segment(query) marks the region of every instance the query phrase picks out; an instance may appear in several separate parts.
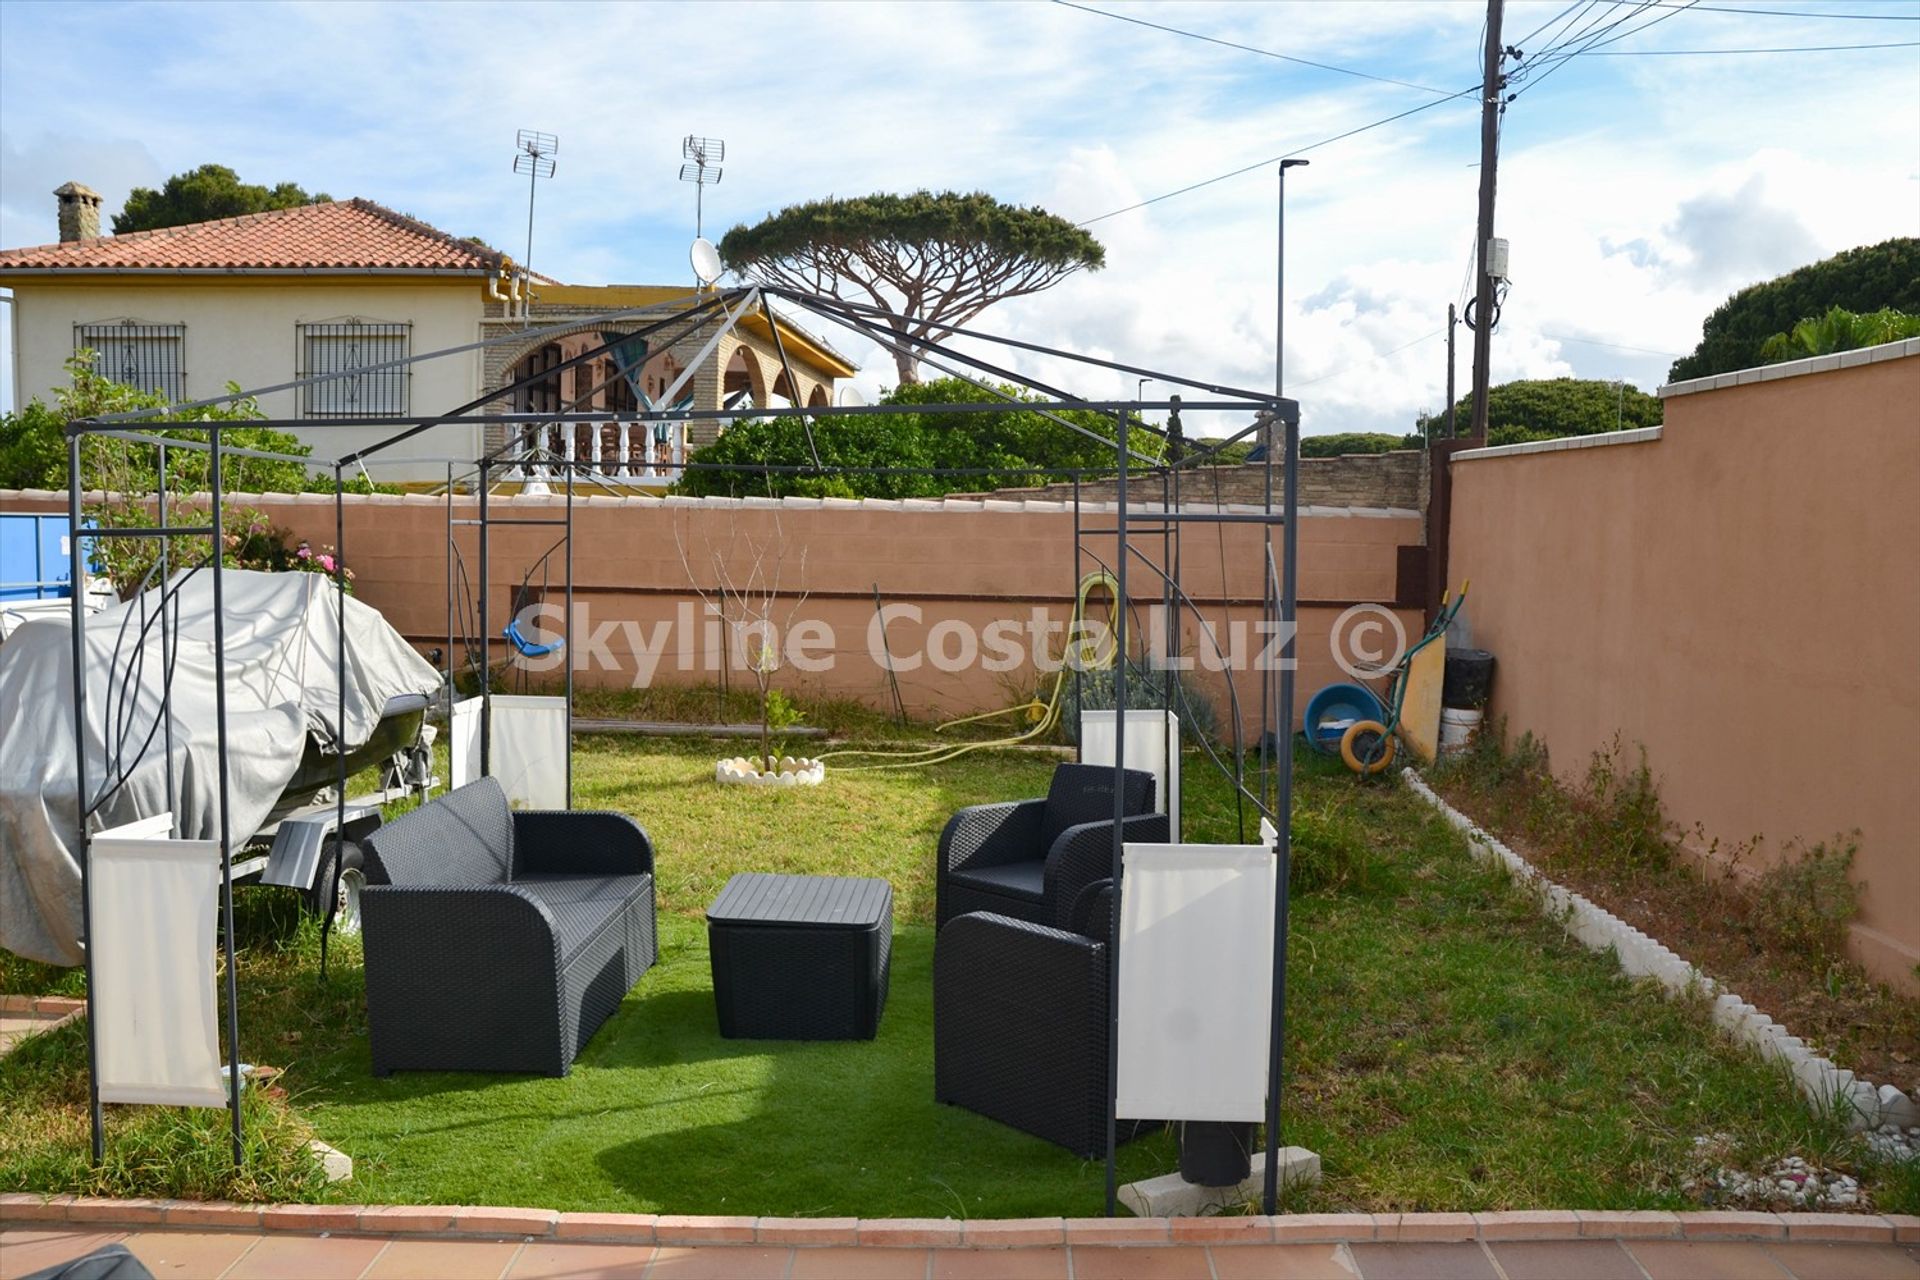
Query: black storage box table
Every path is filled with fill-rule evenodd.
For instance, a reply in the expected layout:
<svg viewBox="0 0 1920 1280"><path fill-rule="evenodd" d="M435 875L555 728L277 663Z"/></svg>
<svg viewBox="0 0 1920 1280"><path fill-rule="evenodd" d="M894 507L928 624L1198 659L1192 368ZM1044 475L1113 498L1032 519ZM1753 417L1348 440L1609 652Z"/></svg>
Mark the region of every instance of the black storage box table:
<svg viewBox="0 0 1920 1280"><path fill-rule="evenodd" d="M707 911L713 985L720 1032L725 1038L813 1040L874 1038L888 993L892 928L892 890L886 879L742 873L732 877Z"/></svg>

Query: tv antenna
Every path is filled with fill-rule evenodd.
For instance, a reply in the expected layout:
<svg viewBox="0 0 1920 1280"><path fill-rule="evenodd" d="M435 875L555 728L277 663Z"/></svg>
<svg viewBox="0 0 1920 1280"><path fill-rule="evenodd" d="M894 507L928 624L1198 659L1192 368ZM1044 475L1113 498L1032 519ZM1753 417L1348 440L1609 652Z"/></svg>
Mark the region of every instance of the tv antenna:
<svg viewBox="0 0 1920 1280"><path fill-rule="evenodd" d="M686 162L680 167L679 176L681 181L694 183L696 187L696 238L703 238L703 195L705 185L718 185L723 173L721 165L725 158L725 142L721 139L687 135L683 141L683 158Z"/></svg>
<svg viewBox="0 0 1920 1280"><path fill-rule="evenodd" d="M554 159L558 149L557 135L528 129L519 129L516 138L517 151L513 163L513 172L529 177L529 204L526 254L520 266L531 277L530 265L534 218L534 203L537 180L554 176L556 165Z"/></svg>

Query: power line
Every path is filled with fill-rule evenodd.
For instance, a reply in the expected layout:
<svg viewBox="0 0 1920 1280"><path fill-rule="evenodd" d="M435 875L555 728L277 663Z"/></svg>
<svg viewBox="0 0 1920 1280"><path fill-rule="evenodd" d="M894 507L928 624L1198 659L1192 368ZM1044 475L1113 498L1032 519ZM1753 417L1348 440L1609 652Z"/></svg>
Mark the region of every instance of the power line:
<svg viewBox="0 0 1920 1280"><path fill-rule="evenodd" d="M1674 358L1678 358L1681 353L1658 350L1590 339L1573 337L1542 332L1540 336L1552 341L1590 345L1624 351Z"/></svg>
<svg viewBox="0 0 1920 1280"><path fill-rule="evenodd" d="M1538 35L1549 27L1568 19L1562 26L1562 32L1576 18L1570 17L1575 9L1582 9L1582 16L1596 4L1599 0L1584 0L1585 8L1582 8L1582 0L1576 0L1568 8L1542 24L1523 38L1514 42L1516 48L1523 49ZM1559 38L1558 32L1553 40L1548 41L1550 45Z"/></svg>
<svg viewBox="0 0 1920 1280"><path fill-rule="evenodd" d="M1709 55L1809 53L1820 52L1874 50L1920 47L1920 41L1756 48L1704 49L1660 49L1617 51L1595 51L1593 56L1686 56Z"/></svg>
<svg viewBox="0 0 1920 1280"><path fill-rule="evenodd" d="M1646 30L1676 16L1697 4L1700 0L1688 0L1647 21L1604 39L1599 38L1613 31L1654 5L1654 0L1639 0L1634 9L1626 15L1598 31L1591 37L1569 52L1555 55L1556 51L1551 49L1542 57L1548 62L1547 69L1534 81L1529 74L1524 79L1524 85L1514 93L1509 101L1516 99L1547 79L1572 59ZM1528 73L1541 64L1541 60L1528 60L1523 70Z"/></svg>
<svg viewBox="0 0 1920 1280"><path fill-rule="evenodd" d="M1329 373L1305 380L1293 380L1290 385L1294 387L1306 386L1329 380L1389 358L1427 341L1444 335L1445 331L1443 327L1390 350L1378 353Z"/></svg>
<svg viewBox="0 0 1920 1280"><path fill-rule="evenodd" d="M1432 94L1447 96L1447 91L1423 85L1303 58L1174 27L1123 14L1096 8L1070 0L1053 0L1056 4L1083 12L1178 36L1300 65L1364 79L1413 89Z"/></svg>
<svg viewBox="0 0 1920 1280"><path fill-rule="evenodd" d="M1920 22L1920 14L1846 13L1769 9L1753 9L1712 5L1699 5L1694 7L1696 11L1746 15L1845 20L1890 21ZM1652 0L1653 7L1668 8L1679 7L1670 0Z"/></svg>
<svg viewBox="0 0 1920 1280"><path fill-rule="evenodd" d="M1303 154L1461 98L1477 95L1481 87L1477 85L1442 98L1433 100L1384 118L1305 145L1283 151L1277 155L1079 222L1078 226L1083 227L1177 197L1276 164L1282 159Z"/></svg>

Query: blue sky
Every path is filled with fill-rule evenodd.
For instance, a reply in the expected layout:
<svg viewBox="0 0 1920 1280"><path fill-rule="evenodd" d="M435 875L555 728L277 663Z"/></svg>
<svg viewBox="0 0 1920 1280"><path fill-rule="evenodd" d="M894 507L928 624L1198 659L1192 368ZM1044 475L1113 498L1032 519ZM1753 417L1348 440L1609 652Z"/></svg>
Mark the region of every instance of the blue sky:
<svg viewBox="0 0 1920 1280"><path fill-rule="evenodd" d="M684 133L726 138L725 178L707 193L708 233L808 197L922 187L976 189L1085 220L1433 100L1434 94L1222 47L1052 4L49 4L12 0L0 6L0 245L53 240L53 187L74 178L102 190L111 213L131 187L213 160L253 181L291 180L338 197L364 196L521 255L526 189L508 170L517 127L560 134L559 173L541 189L532 264L571 282L677 282L686 278L693 191L675 180ZM1705 314L1735 288L1845 247L1920 231L1920 48L1774 55L1577 57L1522 91L1503 126L1499 232L1512 242L1512 286L1495 349L1495 378L1573 374L1657 386L1672 355L1690 349ZM1289 178L1287 370L1308 430L1409 429L1417 410L1442 405L1444 311L1466 279L1477 180L1478 116L1469 97L1320 149ZM1249 386L1271 381L1274 322L1274 178L1267 168L1092 225L1108 248L1108 269L989 313L993 326L1024 338ZM1133 17L1450 92L1477 81L1483 6L1472 1L1117 5L1091 2ZM1749 12L1642 10L1627 26L1673 13L1613 51L1751 48L1920 40L1917 0L1705 0ZM1510 43L1569 11L1563 0L1513 0L1506 23ZM1092 396L1132 391L1131 379L1026 365ZM890 360L849 340L870 390L891 379ZM1575 5L1572 23L1628 17L1632 4Z"/></svg>

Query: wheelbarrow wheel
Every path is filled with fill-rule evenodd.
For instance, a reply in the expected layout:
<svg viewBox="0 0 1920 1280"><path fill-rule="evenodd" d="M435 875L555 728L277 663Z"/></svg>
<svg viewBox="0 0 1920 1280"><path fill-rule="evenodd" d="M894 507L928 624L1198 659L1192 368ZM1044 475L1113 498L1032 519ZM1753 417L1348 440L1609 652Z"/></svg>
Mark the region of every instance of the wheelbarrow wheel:
<svg viewBox="0 0 1920 1280"><path fill-rule="evenodd" d="M1394 738L1379 721L1361 720L1347 728L1340 741L1340 755L1347 767L1359 775L1368 776L1382 772L1389 766L1395 756L1396 746Z"/></svg>

